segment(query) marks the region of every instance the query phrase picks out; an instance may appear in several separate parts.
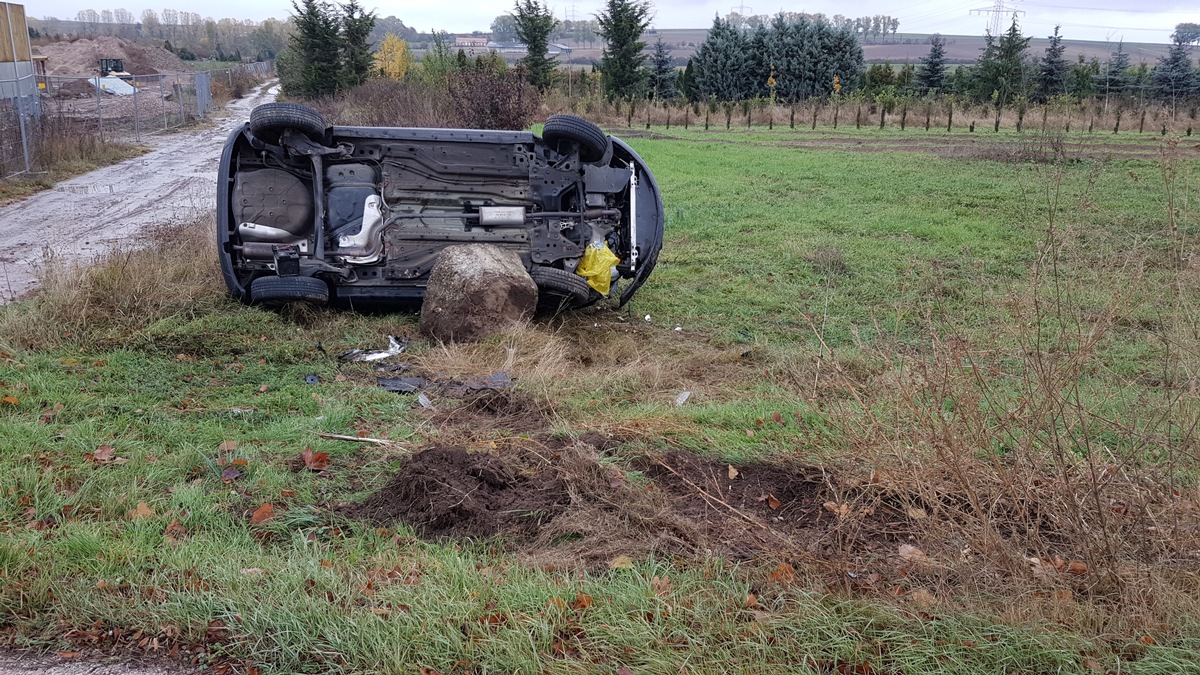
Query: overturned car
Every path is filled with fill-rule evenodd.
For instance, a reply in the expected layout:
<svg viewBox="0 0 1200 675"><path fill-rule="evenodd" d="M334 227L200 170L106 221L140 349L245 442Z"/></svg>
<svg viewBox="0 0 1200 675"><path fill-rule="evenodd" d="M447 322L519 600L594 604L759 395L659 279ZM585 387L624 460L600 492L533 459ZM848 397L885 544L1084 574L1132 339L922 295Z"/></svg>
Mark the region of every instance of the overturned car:
<svg viewBox="0 0 1200 675"><path fill-rule="evenodd" d="M580 117L558 114L547 119L541 138L531 132L440 129L327 126L321 115L305 105L272 102L253 109L249 122L232 132L223 149L218 176L217 235L222 273L231 295L247 303L272 305L291 302L334 303L362 308L420 301L439 251L456 244L488 244L516 251L538 288L540 305L583 307L608 296L625 304L653 271L662 243L664 216L659 188L646 164L628 145Z"/></svg>

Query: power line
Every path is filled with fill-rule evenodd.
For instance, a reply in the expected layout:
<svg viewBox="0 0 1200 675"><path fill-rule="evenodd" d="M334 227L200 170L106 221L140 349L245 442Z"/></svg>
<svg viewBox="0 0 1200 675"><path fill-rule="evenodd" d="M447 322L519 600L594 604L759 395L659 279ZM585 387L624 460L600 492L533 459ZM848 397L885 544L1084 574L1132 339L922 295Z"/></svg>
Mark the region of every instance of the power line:
<svg viewBox="0 0 1200 675"><path fill-rule="evenodd" d="M1010 14L1014 17L1019 14L1024 14L1027 12L1006 6L1005 0L995 0L995 4L989 8L982 8L970 10L970 14L990 14L989 27L989 33L994 36L999 35L1002 17Z"/></svg>

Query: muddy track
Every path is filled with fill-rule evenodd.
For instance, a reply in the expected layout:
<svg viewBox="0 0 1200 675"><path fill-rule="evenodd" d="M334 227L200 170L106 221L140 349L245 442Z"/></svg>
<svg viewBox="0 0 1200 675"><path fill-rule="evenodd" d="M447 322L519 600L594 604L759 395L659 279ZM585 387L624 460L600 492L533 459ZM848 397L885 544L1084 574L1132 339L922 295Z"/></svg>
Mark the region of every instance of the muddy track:
<svg viewBox="0 0 1200 675"><path fill-rule="evenodd" d="M0 207L0 305L26 294L35 289L37 268L50 256L62 259L88 260L118 247L137 247L141 236L154 227L194 221L215 209L216 176L222 144L232 129L246 120L254 106L274 99L278 86L270 82L226 106L226 114L205 128L146 138L144 143L154 148L145 155L75 177L21 201Z"/></svg>

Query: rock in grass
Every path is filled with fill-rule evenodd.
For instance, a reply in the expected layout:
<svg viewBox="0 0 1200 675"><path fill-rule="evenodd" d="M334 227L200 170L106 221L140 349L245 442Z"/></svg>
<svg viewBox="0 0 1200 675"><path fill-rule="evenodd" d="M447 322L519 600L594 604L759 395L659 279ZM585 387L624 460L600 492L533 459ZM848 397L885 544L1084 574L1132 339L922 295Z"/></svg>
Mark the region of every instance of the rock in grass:
<svg viewBox="0 0 1200 675"><path fill-rule="evenodd" d="M528 320L533 317L539 291L516 253L492 245L472 244L447 247L441 253L431 272L421 313L420 325L422 333L436 339L448 342L468 342L480 340L492 334Z"/></svg>

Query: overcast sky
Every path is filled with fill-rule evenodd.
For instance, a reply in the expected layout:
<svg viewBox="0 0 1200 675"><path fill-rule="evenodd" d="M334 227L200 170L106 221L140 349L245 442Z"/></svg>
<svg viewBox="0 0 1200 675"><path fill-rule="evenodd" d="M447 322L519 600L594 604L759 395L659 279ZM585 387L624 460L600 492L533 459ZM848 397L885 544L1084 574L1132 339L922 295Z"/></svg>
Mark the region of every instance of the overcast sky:
<svg viewBox="0 0 1200 675"><path fill-rule="evenodd" d="M1050 34L1055 24L1062 23L1064 36L1073 39L1138 42L1167 42L1175 24L1200 21L1200 2L1191 0L1006 0L1008 6L1024 12L1019 18L1024 34L1040 37ZM959 2L951 0L898 0L891 2L856 0L822 0L806 3L760 0L745 0L745 14L772 14L781 10L854 16L885 14L900 18L900 32L959 34L981 34L988 24L988 15L972 15L969 10L993 6L986 0ZM486 30L495 16L511 11L512 3L505 0L393 0L375 3L365 0L364 4L382 16L394 15L421 31L436 29L458 32ZM269 17L285 18L291 10L290 3L273 0L159 0L165 4L153 8L159 11L166 6L217 18L228 17L259 20ZM714 16L742 8L733 1L658 0L653 3L656 28L686 28L709 27ZM31 16L71 19L82 9L128 9L138 15L147 5L115 0L25 0ZM559 18L588 18L600 9L602 0L551 0L550 4Z"/></svg>

